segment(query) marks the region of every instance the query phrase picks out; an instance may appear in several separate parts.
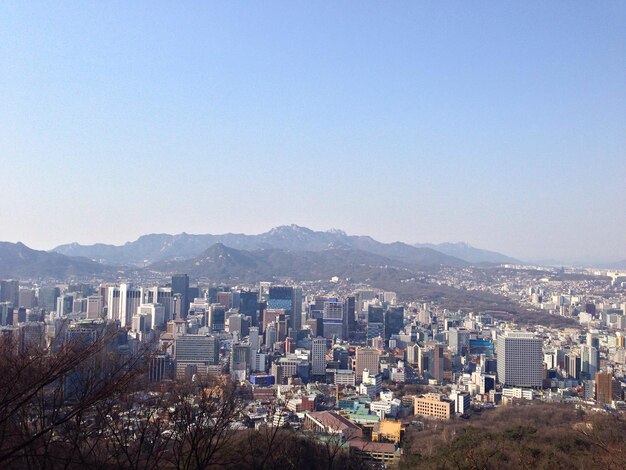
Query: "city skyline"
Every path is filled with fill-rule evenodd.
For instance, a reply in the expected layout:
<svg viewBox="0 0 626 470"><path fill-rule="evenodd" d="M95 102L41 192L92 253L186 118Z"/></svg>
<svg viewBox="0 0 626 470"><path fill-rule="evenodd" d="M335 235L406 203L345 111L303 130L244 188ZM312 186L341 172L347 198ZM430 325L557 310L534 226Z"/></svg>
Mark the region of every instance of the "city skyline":
<svg viewBox="0 0 626 470"><path fill-rule="evenodd" d="M308 4L274 2L268 5L196 4L186 10L164 4L27 4L6 1L0 6L3 79L0 84L0 134L5 200L0 212L4 225L1 239L45 250L68 242L121 244L149 233L262 233L276 226L293 223L316 230L340 229L386 242L462 242L525 260L545 259L618 261L625 258L626 105L626 6L611 1L598 8L579 3L423 4Z"/></svg>

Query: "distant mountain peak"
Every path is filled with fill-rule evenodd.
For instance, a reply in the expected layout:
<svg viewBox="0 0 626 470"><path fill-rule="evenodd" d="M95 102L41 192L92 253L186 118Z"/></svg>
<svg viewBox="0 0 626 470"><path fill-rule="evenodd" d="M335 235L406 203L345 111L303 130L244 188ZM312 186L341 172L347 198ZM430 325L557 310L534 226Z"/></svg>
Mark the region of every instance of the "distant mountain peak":
<svg viewBox="0 0 626 470"><path fill-rule="evenodd" d="M348 234L344 231L340 229L334 228L330 228L332 229L327 230L327 233L336 235L344 237Z"/></svg>
<svg viewBox="0 0 626 470"><path fill-rule="evenodd" d="M292 224L288 225L281 225L273 228L269 230L268 234L280 234L298 232L310 233L313 231L305 227L300 226L296 224Z"/></svg>

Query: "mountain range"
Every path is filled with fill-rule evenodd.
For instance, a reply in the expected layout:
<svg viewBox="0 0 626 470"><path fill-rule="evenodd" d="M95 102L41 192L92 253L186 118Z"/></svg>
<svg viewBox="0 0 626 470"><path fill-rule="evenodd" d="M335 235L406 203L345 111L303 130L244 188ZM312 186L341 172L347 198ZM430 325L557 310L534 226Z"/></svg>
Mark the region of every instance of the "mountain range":
<svg viewBox="0 0 626 470"><path fill-rule="evenodd" d="M452 256L473 264L487 263L500 264L504 263L513 264L524 264L519 260L497 252L476 248L464 242L456 242L458 243L424 244L417 243L412 246L424 248L430 248L447 255Z"/></svg>
<svg viewBox="0 0 626 470"><path fill-rule="evenodd" d="M448 267L463 267L469 264L515 262L512 258L493 252L477 249L465 244L420 245L414 246L402 242L382 243L370 237L348 235L341 230L315 231L295 225L278 227L258 235L232 234L215 235L165 234L150 234L120 246L103 244L81 245L74 243L60 246L49 252L33 250L21 243L0 242L0 277L64 279L70 277L107 276L118 271L140 270L163 273L185 272L196 277L218 280L252 281L264 278L287 277L298 280L328 278L335 276L363 281L407 279L420 270Z"/></svg>
<svg viewBox="0 0 626 470"><path fill-rule="evenodd" d="M395 260L365 251L341 247L337 248L333 247L318 251L293 251L276 249L240 250L228 247L218 242L193 259L185 260L161 261L150 265L147 269L168 274L181 272L187 273L196 278L203 278L226 281L253 282L260 279L289 278L297 280L329 279L334 276L361 281L399 280L413 277L419 269L418 265Z"/></svg>
<svg viewBox="0 0 626 470"><path fill-rule="evenodd" d="M21 243L0 242L0 277L27 278L45 278L64 279L75 276L82 276L101 275L110 270L110 268L87 258L79 257L69 257L58 253L34 250Z"/></svg>
<svg viewBox="0 0 626 470"><path fill-rule="evenodd" d="M56 247L52 251L69 256L80 256L89 258L105 264L132 264L142 266L165 260L194 258L213 245L219 243L231 248L250 251L271 249L304 252L317 252L331 248L343 248L363 251L415 265L430 267L443 265L460 267L472 263L492 263L515 262L516 260L501 254L474 248L466 244L412 245L400 242L388 243L379 242L368 236L348 235L340 230L316 231L295 225L276 227L264 233L256 235L236 234L230 233L219 235L206 234L198 235L183 233L175 235L165 234L151 234L142 236L136 240L119 246L103 244L85 245L74 243Z"/></svg>

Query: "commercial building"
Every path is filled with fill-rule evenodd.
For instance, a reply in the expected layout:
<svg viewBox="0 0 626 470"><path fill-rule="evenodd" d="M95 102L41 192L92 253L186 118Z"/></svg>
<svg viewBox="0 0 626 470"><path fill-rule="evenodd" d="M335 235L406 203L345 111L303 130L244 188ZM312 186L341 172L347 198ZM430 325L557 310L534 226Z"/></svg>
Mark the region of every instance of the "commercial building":
<svg viewBox="0 0 626 470"><path fill-rule="evenodd" d="M541 387L543 378L543 354L542 347L543 341L532 333L515 331L517 332L507 332L497 338L497 373L499 382L505 385L517 387Z"/></svg>
<svg viewBox="0 0 626 470"><path fill-rule="evenodd" d="M433 417L439 419L450 419L454 412L455 406L454 402L443 398L440 394L434 393L428 393L421 396L416 396L414 399L414 414L429 417Z"/></svg>
<svg viewBox="0 0 626 470"><path fill-rule="evenodd" d="M325 338L314 338L311 342L311 374L317 377L325 375L326 367L326 342L327 342Z"/></svg>
<svg viewBox="0 0 626 470"><path fill-rule="evenodd" d="M377 349L368 347L361 347L356 349L356 357L355 372L356 382L359 383L363 380L363 371L366 370L373 374L377 374L379 372L380 362L380 354Z"/></svg>

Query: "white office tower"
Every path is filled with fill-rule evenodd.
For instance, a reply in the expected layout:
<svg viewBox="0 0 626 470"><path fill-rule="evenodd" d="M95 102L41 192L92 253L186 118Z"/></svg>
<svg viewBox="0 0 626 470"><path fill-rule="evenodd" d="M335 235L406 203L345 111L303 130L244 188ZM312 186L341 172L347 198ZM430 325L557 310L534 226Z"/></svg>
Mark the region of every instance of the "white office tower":
<svg viewBox="0 0 626 470"><path fill-rule="evenodd" d="M132 318L141 303L142 295L141 289L135 288L130 284L123 283L118 287L112 287L108 289L107 317L114 321L120 321L121 328L132 326Z"/></svg>
<svg viewBox="0 0 626 470"><path fill-rule="evenodd" d="M311 372L313 376L321 376L325 375L326 371L326 338L314 338L311 343L311 356L312 370Z"/></svg>
<svg viewBox="0 0 626 470"><path fill-rule="evenodd" d="M173 295L171 287L151 287L153 288L144 289L142 303L147 304L159 304L164 307L165 321L166 322L173 319Z"/></svg>
<svg viewBox="0 0 626 470"><path fill-rule="evenodd" d="M259 328L257 327L250 327L249 330L249 341L251 353L253 355L258 352L260 346L259 343Z"/></svg>
<svg viewBox="0 0 626 470"><path fill-rule="evenodd" d="M165 326L165 309L163 305L157 304L143 304L138 307L137 312L138 315L145 315L149 317L150 325L150 329L154 329L161 328Z"/></svg>
<svg viewBox="0 0 626 470"><path fill-rule="evenodd" d="M543 372L543 353L542 349L543 341L530 332L509 331L505 333L497 338L497 370L499 382L506 385L518 387L540 387L542 384Z"/></svg>
<svg viewBox="0 0 626 470"><path fill-rule="evenodd" d="M581 372L588 378L595 377L596 372L598 372L600 359L599 353L599 349L595 347L584 344L580 346L581 356Z"/></svg>
<svg viewBox="0 0 626 470"><path fill-rule="evenodd" d="M257 353L252 355L252 362L251 367L252 371L257 372L267 371L267 365L268 355L261 353Z"/></svg>
<svg viewBox="0 0 626 470"><path fill-rule="evenodd" d="M451 328L448 333L449 349L457 355L463 355L468 353L469 345L470 333L467 329Z"/></svg>

